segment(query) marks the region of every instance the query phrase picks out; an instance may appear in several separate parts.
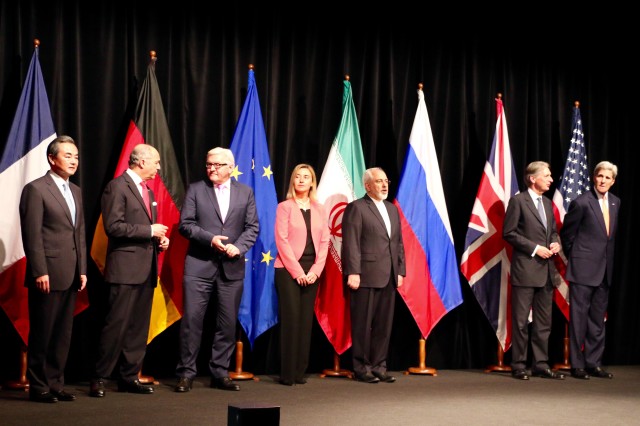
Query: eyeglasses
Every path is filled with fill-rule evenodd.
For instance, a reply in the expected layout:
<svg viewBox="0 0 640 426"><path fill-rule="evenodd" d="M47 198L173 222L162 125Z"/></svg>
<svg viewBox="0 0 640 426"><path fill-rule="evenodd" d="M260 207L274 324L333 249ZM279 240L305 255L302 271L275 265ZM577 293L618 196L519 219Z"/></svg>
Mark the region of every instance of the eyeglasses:
<svg viewBox="0 0 640 426"><path fill-rule="evenodd" d="M389 184L391 181L389 179L378 179L373 181L375 182L373 183L380 184L384 183Z"/></svg>
<svg viewBox="0 0 640 426"><path fill-rule="evenodd" d="M218 169L219 169L224 166L225 166L229 165L226 163L206 163L206 168L209 169L213 168Z"/></svg>

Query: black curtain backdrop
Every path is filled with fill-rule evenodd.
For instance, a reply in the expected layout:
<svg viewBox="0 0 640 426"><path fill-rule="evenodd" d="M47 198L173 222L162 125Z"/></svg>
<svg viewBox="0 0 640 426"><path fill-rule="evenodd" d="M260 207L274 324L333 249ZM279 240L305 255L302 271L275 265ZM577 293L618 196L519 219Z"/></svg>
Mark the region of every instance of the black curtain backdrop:
<svg viewBox="0 0 640 426"><path fill-rule="evenodd" d="M494 15L487 9L418 10L394 4L394 10L367 10L344 6L330 8L308 3L304 10L280 7L223 7L187 1L163 6L149 2L0 1L0 149L4 147L36 39L41 41L40 60L57 133L71 135L79 143L81 164L73 180L83 188L89 245L99 215L100 192L113 175L140 82L144 78L150 50L157 51L156 71L180 170L186 184L204 177L205 153L214 146L229 146L245 97L249 63L254 65L278 197L283 199L291 170L299 162L309 162L321 174L340 121L343 77L350 75L366 165L383 167L392 181L390 199L395 195L417 106L417 86L423 83L458 260L462 254L469 217L495 130L495 96L503 95L513 158L519 175L528 161L550 161L555 182L561 177L570 141L572 106L579 100L591 169L604 158L618 164L620 172L612 191L623 199L618 237L615 282L610 293L605 364L640 363L638 285L633 268L632 242L640 236L632 214L634 210L633 182L639 177L635 158L631 152L638 114L636 73L632 71L632 26L624 24L629 11L548 17L549 11ZM482 368L496 362L497 339L462 274L463 303L443 318L427 339L427 365L436 368ZM88 379L105 299L103 279L92 263L88 282L92 307L76 317L68 377ZM398 297L389 362L391 371L418 365L419 331L402 298ZM245 343L243 370L258 374L279 372L278 325L259 337L252 348ZM172 376L177 360L178 326L174 325L149 344L144 373ZM0 316L1 377L14 378L18 373L20 340L3 312ZM316 323L309 372L318 372L333 365L333 349ZM561 362L565 321L556 308L550 348L551 362ZM201 374L206 374L211 335L205 335L200 358ZM342 367L351 367L349 350L341 359Z"/></svg>

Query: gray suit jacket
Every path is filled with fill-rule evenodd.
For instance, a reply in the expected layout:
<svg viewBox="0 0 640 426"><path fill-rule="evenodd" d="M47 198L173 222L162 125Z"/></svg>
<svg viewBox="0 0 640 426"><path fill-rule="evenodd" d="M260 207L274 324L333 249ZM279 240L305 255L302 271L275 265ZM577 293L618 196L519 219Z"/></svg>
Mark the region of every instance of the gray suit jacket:
<svg viewBox="0 0 640 426"><path fill-rule="evenodd" d="M108 183L102 195L101 203L104 229L108 238L108 244L105 268L105 280L110 283L134 285L139 284L146 284L150 277L157 276L157 255L158 251L156 238L152 237L151 226L157 215L157 208L153 205L154 199L153 191L149 190L150 199L152 206L152 217L150 217L137 187L132 178L125 172Z"/></svg>
<svg viewBox="0 0 640 426"><path fill-rule="evenodd" d="M181 211L179 232L189 240L189 247L185 262L184 274L207 279L213 278L218 270L218 265L222 266L224 276L229 280L240 280L244 278L245 272L245 261L244 256L256 241L259 229L259 223L253 191L250 187L231 179L229 208L223 224L215 190L209 178L189 184ZM231 259L210 246L214 235L223 235L228 237L224 244L233 243L240 251L240 256Z"/></svg>
<svg viewBox="0 0 640 426"><path fill-rule="evenodd" d="M20 201L20 214L22 239L27 261L25 280L25 287L35 288L35 278L44 275L49 275L51 290L67 290L73 285L79 289L80 281L73 279L78 275L87 275L85 228L81 189L71 182L70 187L76 206L76 226L74 227L69 208L58 186L48 172L43 176L29 183L23 188Z"/></svg>
<svg viewBox="0 0 640 426"><path fill-rule="evenodd" d="M608 194L609 202L610 232L607 234L602 211L597 196L592 190L575 199L569 206L560 234L564 252L568 260L566 275L568 281L590 286L599 286L604 280L606 271L608 285L612 283L614 256L615 236L617 231L619 210L621 202L618 197L610 193Z"/></svg>
<svg viewBox="0 0 640 426"><path fill-rule="evenodd" d="M399 214L396 206L385 200L384 204L389 215L391 226L391 239L388 234L383 219L374 202L369 196L365 195L364 197L349 203L344 213L342 224L343 235L341 256L343 275L360 274L360 287L384 288L388 283L391 275L397 288L397 275L405 276L405 256Z"/></svg>
<svg viewBox="0 0 640 426"><path fill-rule="evenodd" d="M546 197L542 197L547 224L546 230L540 218L535 205L528 191L523 191L511 198L507 208L503 225L503 237L513 248L511 263L511 282L514 286L537 287L543 287L555 269L553 258L543 259L537 255L531 256L537 244L548 248L551 243L559 241L551 201Z"/></svg>

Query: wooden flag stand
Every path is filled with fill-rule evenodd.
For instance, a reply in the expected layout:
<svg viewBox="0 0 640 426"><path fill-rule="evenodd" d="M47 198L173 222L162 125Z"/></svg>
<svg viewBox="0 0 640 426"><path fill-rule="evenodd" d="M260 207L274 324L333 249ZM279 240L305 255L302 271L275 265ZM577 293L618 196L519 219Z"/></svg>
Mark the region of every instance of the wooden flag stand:
<svg viewBox="0 0 640 426"><path fill-rule="evenodd" d="M242 327L239 327L238 335L236 343L236 348L235 363L236 367L235 371L229 373L229 377L234 380L247 380L252 379L256 381L260 380L259 378L254 376L254 374L249 372L245 372L242 370L243 358L243 344L241 334Z"/></svg>
<svg viewBox="0 0 640 426"><path fill-rule="evenodd" d="M159 385L159 381L156 381L153 376L147 376L142 374L142 370L140 370L138 374L138 380L143 384L148 384Z"/></svg>
<svg viewBox="0 0 640 426"><path fill-rule="evenodd" d="M28 349L26 345L22 344L21 348L20 359L20 378L16 381L10 381L5 384L6 389L29 391L29 383L26 377L27 367L27 351Z"/></svg>
<svg viewBox="0 0 640 426"><path fill-rule="evenodd" d="M321 378L328 377L346 377L353 380L353 374L351 371L340 368L340 359L338 354L334 350L334 358L333 369L325 369L320 375Z"/></svg>
<svg viewBox="0 0 640 426"><path fill-rule="evenodd" d="M411 367L403 373L406 375L411 374L417 374L437 376L437 372L435 368L427 367L425 363L426 359L426 340L422 337L419 341L419 367Z"/></svg>
<svg viewBox="0 0 640 426"><path fill-rule="evenodd" d="M492 365L488 366L485 370L486 373L495 372L510 372L512 367L504 365L503 361L504 357L504 352L501 345L500 346L500 342L498 342L498 352L497 354L498 358L498 362L496 365Z"/></svg>
<svg viewBox="0 0 640 426"><path fill-rule="evenodd" d="M563 341L563 363L558 363L554 364L554 369L569 370L571 369L569 358L570 344L569 336L568 321L565 324L565 335Z"/></svg>

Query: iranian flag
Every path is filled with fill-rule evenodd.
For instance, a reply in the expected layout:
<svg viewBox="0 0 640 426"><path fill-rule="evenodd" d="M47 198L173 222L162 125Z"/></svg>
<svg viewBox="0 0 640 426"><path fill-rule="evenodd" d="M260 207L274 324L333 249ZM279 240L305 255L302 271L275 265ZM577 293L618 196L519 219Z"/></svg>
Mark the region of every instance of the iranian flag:
<svg viewBox="0 0 640 426"><path fill-rule="evenodd" d="M365 171L365 165L357 119L350 82L348 76L344 81L341 122L336 136L334 140L317 189L319 202L323 203L328 214L328 224L331 236L326 264L322 275L315 304L315 313L321 327L338 355L344 353L351 345L351 328L349 294L343 283L341 260L342 230L342 217L347 204L365 194L362 178Z"/></svg>

